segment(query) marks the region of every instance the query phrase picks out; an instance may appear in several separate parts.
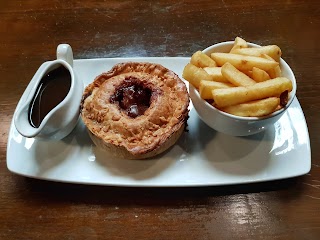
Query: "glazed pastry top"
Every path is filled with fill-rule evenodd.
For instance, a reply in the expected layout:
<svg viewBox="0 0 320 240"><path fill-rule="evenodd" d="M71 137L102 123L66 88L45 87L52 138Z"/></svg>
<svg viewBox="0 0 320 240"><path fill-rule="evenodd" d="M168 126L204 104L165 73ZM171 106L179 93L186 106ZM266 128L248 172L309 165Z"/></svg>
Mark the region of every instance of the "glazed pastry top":
<svg viewBox="0 0 320 240"><path fill-rule="evenodd" d="M86 87L81 104L81 116L88 129L97 137L110 144L125 148L133 154L141 154L149 152L157 148L171 136L177 130L186 123L188 112L189 97L186 86L182 80L173 72L158 64L129 62L115 65L111 70L98 76L94 81ZM126 97L131 91L136 95L139 90L138 95Z"/></svg>

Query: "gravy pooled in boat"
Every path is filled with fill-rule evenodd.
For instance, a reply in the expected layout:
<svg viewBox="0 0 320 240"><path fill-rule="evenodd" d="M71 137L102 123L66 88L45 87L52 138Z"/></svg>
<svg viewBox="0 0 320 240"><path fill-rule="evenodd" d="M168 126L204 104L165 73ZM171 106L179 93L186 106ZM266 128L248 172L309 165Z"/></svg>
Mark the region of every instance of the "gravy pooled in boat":
<svg viewBox="0 0 320 240"><path fill-rule="evenodd" d="M28 111L30 125L37 129L47 114L61 102L62 102L67 95L70 89L71 85L71 76L69 71L65 67L61 66L47 73L41 80L39 84L31 102L29 106L29 113Z"/></svg>

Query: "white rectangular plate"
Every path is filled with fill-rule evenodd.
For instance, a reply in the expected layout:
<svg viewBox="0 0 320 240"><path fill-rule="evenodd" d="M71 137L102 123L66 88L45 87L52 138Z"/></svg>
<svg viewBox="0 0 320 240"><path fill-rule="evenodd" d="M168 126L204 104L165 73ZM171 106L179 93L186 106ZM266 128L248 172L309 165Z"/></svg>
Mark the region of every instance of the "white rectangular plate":
<svg viewBox="0 0 320 240"><path fill-rule="evenodd" d="M308 173L311 167L311 157L309 136L305 119L299 101L295 99L288 110L274 126L259 134L247 137L234 137L219 133L206 126L199 118L195 110L190 105L190 117L188 121L189 132L185 132L179 140L168 152L150 160L130 160L116 159L95 147L91 141L81 120L72 133L63 140L56 142L50 142L24 138L16 130L12 122L9 134L7 152L7 166L10 171L17 174L34 178L73 183L121 186L147 186L151 187L204 186L238 184L267 181L298 176ZM115 63L130 61L144 61L158 63L172 70L181 77L184 66L188 63L189 58L173 57L163 57L159 58L126 58L75 60L74 65L75 75L87 85L99 74L109 70Z"/></svg>

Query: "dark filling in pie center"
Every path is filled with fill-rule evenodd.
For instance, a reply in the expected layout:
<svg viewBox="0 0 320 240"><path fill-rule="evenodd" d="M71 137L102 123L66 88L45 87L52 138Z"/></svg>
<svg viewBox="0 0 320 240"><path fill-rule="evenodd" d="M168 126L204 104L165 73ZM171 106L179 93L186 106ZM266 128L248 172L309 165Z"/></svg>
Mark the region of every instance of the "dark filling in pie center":
<svg viewBox="0 0 320 240"><path fill-rule="evenodd" d="M150 107L151 90L143 85L138 79L131 77L127 77L123 82L116 90L114 94L110 97L110 102L119 104L120 108L124 110L129 117L135 118L138 116L145 114L143 113Z"/></svg>

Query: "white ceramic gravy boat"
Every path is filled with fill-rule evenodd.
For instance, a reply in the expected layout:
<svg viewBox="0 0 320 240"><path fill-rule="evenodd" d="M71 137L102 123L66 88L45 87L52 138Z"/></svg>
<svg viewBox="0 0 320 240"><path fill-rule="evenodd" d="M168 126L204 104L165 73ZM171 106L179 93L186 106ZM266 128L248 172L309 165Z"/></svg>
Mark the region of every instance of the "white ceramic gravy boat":
<svg viewBox="0 0 320 240"><path fill-rule="evenodd" d="M53 61L49 61L42 64L30 82L23 96L22 102L18 108L14 117L14 123L17 130L23 136L30 138L36 137L36 138L52 140L59 140L67 136L74 128L79 118L79 109L83 91L83 83L76 78L73 69L73 55L72 48L67 44L60 44L57 48L57 59ZM48 113L45 116L38 127L32 126L29 119L30 118L29 111L30 105L38 89L38 87L43 77L53 70L63 66L70 73L71 81L70 89L63 100L59 103Z"/></svg>

